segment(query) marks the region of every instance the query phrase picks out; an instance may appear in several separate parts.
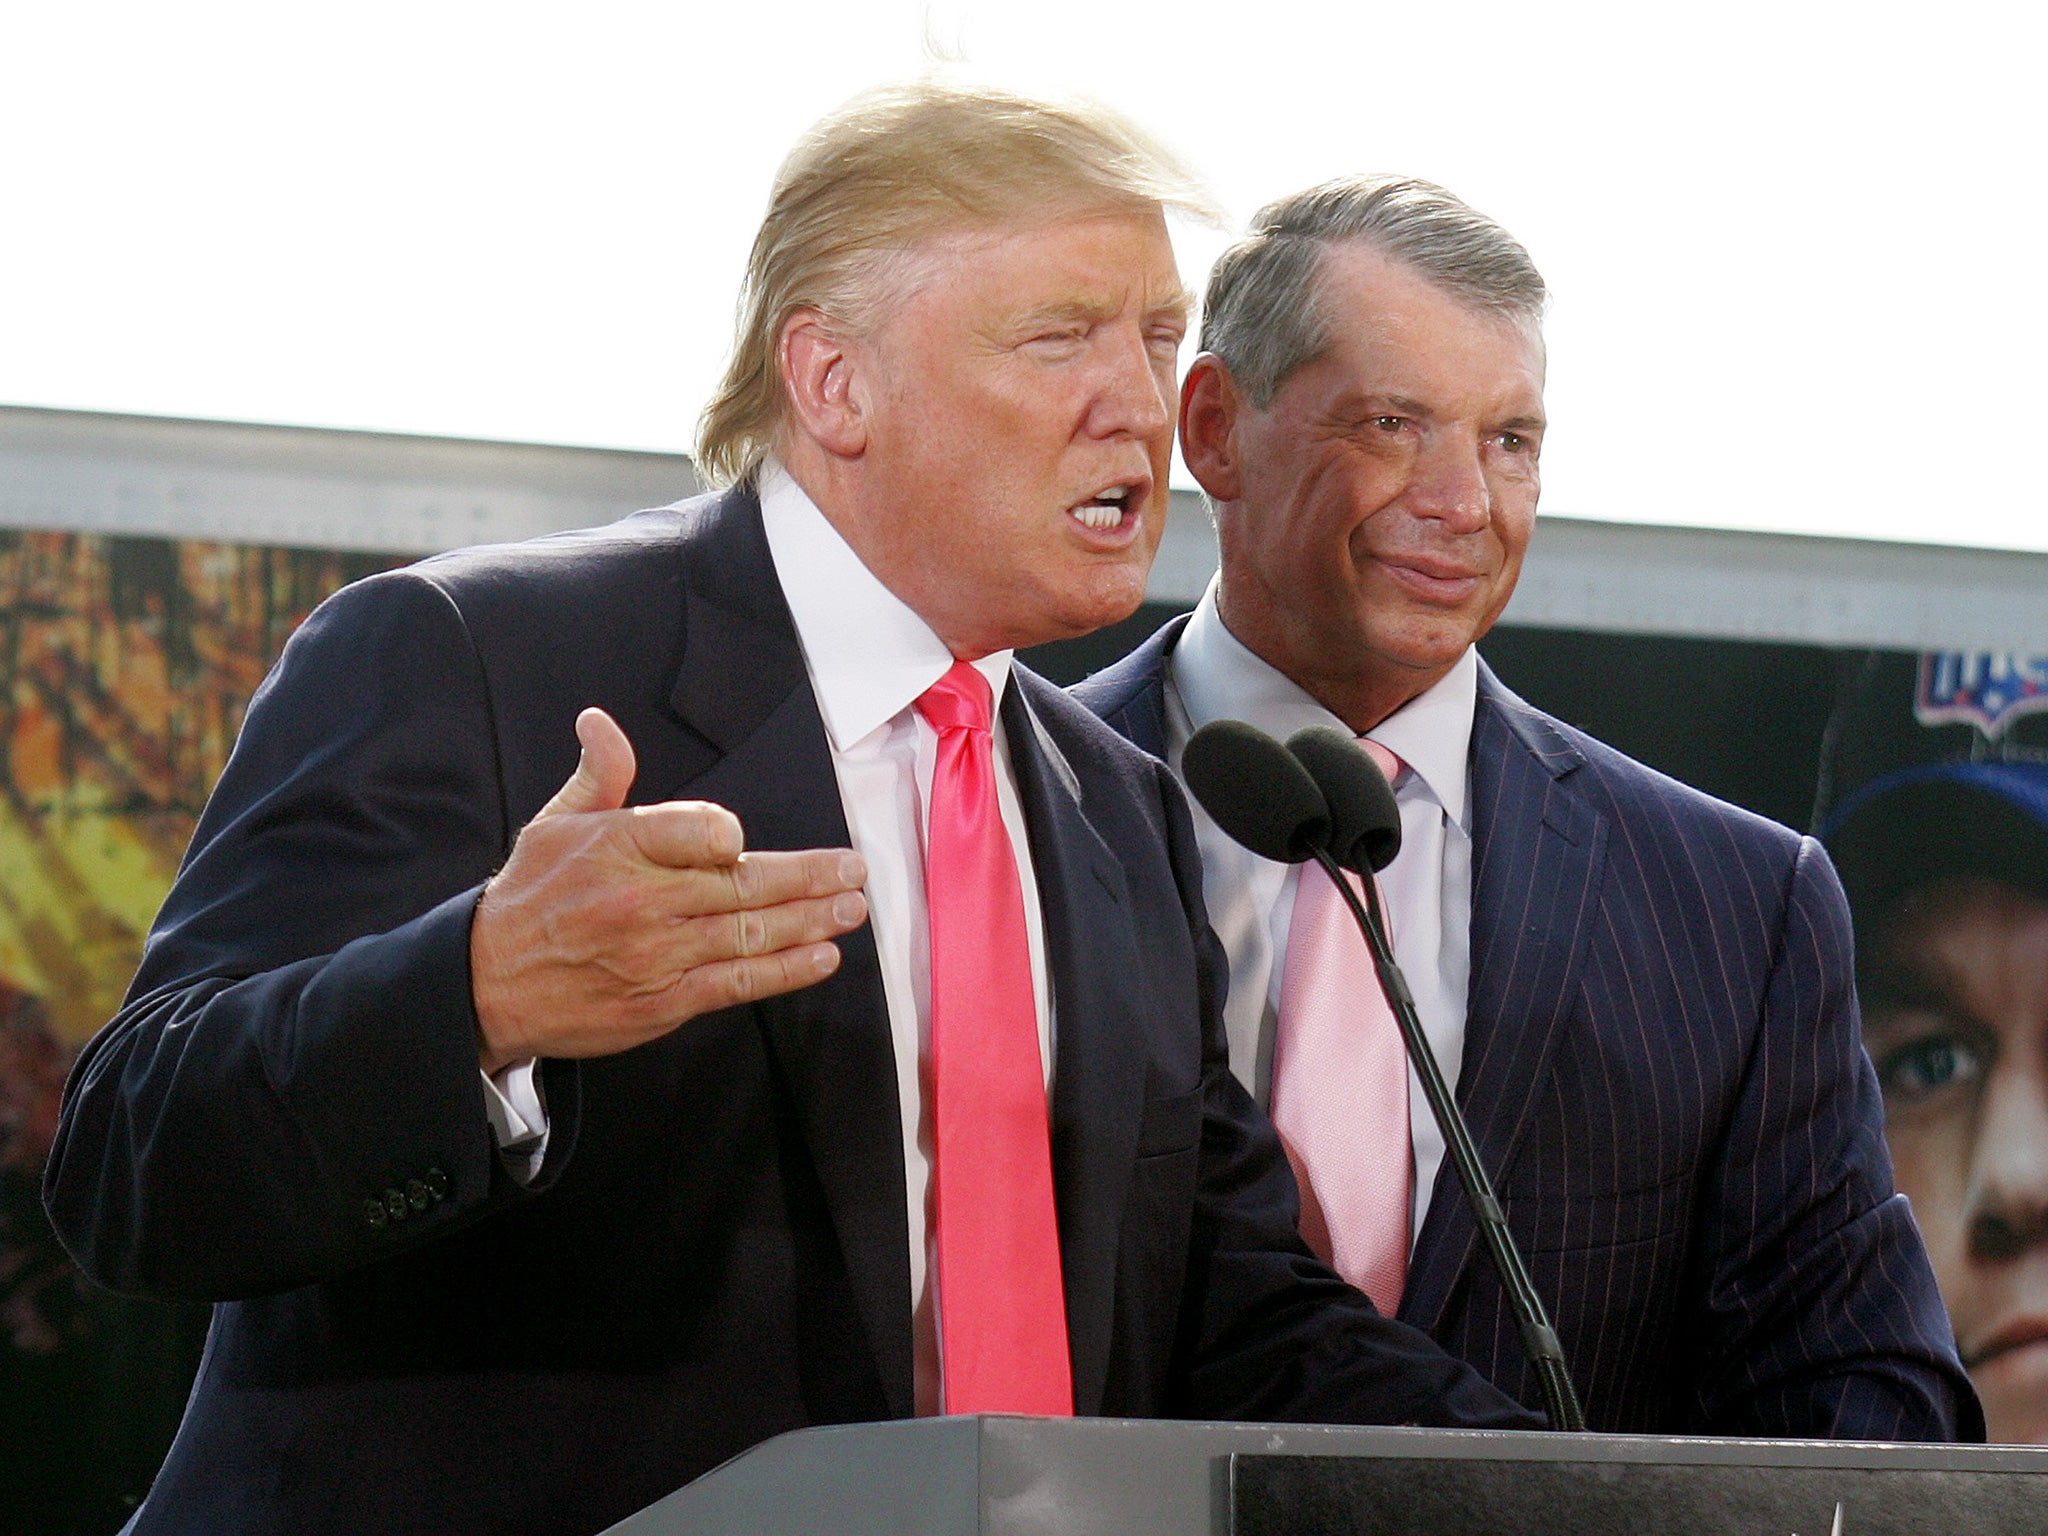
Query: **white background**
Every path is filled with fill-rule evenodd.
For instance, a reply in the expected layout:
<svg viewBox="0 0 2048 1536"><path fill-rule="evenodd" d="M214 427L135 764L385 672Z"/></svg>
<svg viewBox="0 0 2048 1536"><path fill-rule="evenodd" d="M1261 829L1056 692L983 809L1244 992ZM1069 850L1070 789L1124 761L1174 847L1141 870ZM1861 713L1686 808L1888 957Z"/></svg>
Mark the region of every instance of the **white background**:
<svg viewBox="0 0 2048 1536"><path fill-rule="evenodd" d="M171 6L0 1L0 402L683 451L724 355L743 255L779 157L808 123L858 88L919 72L933 47L1002 83L1087 91L1129 111L1204 170L1239 223L1264 200L1339 171L1385 168L1439 179L1523 238L1554 288L1545 509L1577 515L2048 550L2043 303L2043 9L2037 6L1756 3L1592 5L1276 0L1120 7L1107 0L505 4L190 0ZM1183 264L1196 282L1222 239L1200 231L1183 240Z"/></svg>

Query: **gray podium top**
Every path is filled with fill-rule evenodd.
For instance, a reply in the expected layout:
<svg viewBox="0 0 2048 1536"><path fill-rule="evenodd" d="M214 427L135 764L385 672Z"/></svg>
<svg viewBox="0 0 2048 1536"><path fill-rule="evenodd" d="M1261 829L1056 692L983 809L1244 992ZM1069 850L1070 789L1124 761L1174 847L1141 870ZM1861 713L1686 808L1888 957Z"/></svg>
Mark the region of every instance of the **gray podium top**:
<svg viewBox="0 0 2048 1536"><path fill-rule="evenodd" d="M808 1430L769 1440L609 1530L608 1536L1079 1536L1229 1536L1234 1476L1343 1467L1429 1489L1411 1517L1356 1520L1325 1517L1235 1527L1337 1533L1411 1529L1452 1536L1466 1530L1701 1533L1724 1528L1762 1536L1829 1536L1831 1516L1841 1521L1841 1536L1881 1536L1890 1532L1968 1531L1973 1536L2048 1531L2048 1449L1729 1440L1315 1426L1255 1426L1112 1420L963 1417ZM1751 1523L1795 1510L1796 1525ZM1516 1498L1529 1506L1499 1515Z"/></svg>

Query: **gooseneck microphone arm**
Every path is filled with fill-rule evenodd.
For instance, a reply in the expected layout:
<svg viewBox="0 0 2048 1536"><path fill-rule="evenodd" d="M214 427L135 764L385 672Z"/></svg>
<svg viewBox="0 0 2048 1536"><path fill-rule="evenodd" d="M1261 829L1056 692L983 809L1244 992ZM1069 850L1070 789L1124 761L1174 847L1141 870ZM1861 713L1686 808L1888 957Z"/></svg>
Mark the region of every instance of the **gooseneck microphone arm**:
<svg viewBox="0 0 2048 1536"><path fill-rule="evenodd" d="M1380 915L1376 882L1365 879L1366 905L1328 850L1317 847L1310 856L1334 882L1364 936L1431 1111L1443 1135L1458 1178L1507 1295L1525 1351L1536 1373L1552 1428L1583 1432L1586 1423L1556 1334L1508 1228L1498 1200L1421 1025L1411 991L1387 941Z"/></svg>

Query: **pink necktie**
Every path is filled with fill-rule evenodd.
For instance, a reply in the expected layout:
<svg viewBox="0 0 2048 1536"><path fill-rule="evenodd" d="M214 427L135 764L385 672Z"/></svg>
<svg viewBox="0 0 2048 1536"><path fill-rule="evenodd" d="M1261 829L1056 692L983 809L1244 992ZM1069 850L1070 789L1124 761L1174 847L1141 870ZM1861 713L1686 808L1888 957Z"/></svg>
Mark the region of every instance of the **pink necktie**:
<svg viewBox="0 0 2048 1536"><path fill-rule="evenodd" d="M1019 874L998 806L991 731L991 689L981 672L962 660L918 700L917 709L939 734L925 857L931 975L930 1063L934 1142L934 1219L944 1412L1072 1415L1073 1397L1049 1145L1047 1104Z"/></svg>
<svg viewBox="0 0 2048 1536"><path fill-rule="evenodd" d="M1398 1309L1407 1271L1413 1158L1409 1119L1408 1065L1400 1033L1356 923L1322 867L1306 863L1300 870L1284 966L1272 1079L1271 1110L1301 1188L1301 1232L1312 1249L1391 1317ZM1392 783L1400 768L1399 759L1378 743L1360 740Z"/></svg>

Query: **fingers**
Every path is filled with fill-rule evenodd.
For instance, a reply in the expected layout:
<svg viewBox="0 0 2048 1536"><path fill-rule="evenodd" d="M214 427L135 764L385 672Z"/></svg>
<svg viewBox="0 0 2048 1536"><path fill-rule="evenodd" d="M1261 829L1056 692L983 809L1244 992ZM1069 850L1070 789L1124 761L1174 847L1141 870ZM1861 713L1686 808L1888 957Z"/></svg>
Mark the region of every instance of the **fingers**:
<svg viewBox="0 0 2048 1536"><path fill-rule="evenodd" d="M583 710L576 719L576 733L582 749L576 771L535 817L536 821L563 814L617 810L623 806L637 769L635 753L625 733L605 711L594 707Z"/></svg>
<svg viewBox="0 0 2048 1536"><path fill-rule="evenodd" d="M717 873L724 883L723 898L713 910L745 910L861 892L866 880L865 864L858 854L846 849L751 852Z"/></svg>
<svg viewBox="0 0 2048 1536"><path fill-rule="evenodd" d="M869 914L864 896L857 892L845 892L829 897L790 902L764 908L716 912L688 919L679 928L680 947L694 965L760 957L829 940L858 927Z"/></svg>
<svg viewBox="0 0 2048 1536"><path fill-rule="evenodd" d="M675 999L686 1016L694 1016L802 989L830 976L840 966L840 949L833 943L814 943L755 957L733 959L695 967L678 980Z"/></svg>
<svg viewBox="0 0 2048 1536"><path fill-rule="evenodd" d="M796 904L828 902L835 897L860 894L865 884L866 868L859 856L844 848L785 852L750 852L728 865L649 872L659 876L659 884L642 884L639 894L647 917L675 922L709 916L730 918ZM864 911L847 926L856 926L866 916Z"/></svg>

